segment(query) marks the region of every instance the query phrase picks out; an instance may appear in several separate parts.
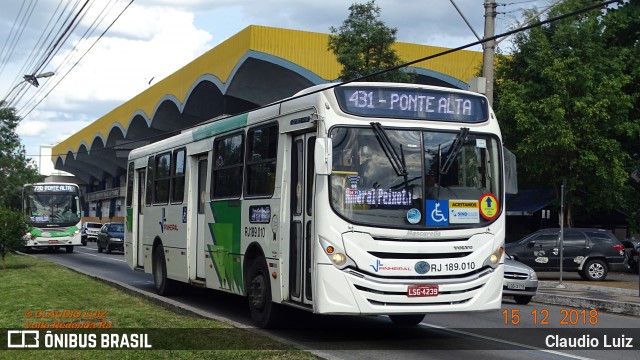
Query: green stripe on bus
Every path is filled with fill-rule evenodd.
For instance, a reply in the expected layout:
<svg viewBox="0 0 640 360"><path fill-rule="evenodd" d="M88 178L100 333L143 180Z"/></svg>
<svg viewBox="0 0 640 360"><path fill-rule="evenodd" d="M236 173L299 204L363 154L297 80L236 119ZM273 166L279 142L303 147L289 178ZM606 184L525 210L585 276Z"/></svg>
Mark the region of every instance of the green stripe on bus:
<svg viewBox="0 0 640 360"><path fill-rule="evenodd" d="M43 237L43 236L43 234L47 233L47 236L44 236L45 237L57 237L72 236L75 232L79 230L78 227L74 225L65 230L61 231L44 231L40 229L34 228L31 229L30 232L33 236L39 237Z"/></svg>
<svg viewBox="0 0 640 360"><path fill-rule="evenodd" d="M192 132L193 140L195 141L215 136L215 135L219 134L246 126L248 118L248 113L245 113L227 118L216 120L210 123L201 126L196 129Z"/></svg>
<svg viewBox="0 0 640 360"><path fill-rule="evenodd" d="M132 232L133 230L133 208L131 207L127 207L126 210L126 228L127 232Z"/></svg>
<svg viewBox="0 0 640 360"><path fill-rule="evenodd" d="M225 279L231 289L237 288L239 292L243 291L242 267L240 262L234 262L232 254L240 254L241 240L241 201L215 201L210 203L211 209L214 216L214 223L210 224L211 229L214 242L214 246L209 246L209 251L220 278Z"/></svg>

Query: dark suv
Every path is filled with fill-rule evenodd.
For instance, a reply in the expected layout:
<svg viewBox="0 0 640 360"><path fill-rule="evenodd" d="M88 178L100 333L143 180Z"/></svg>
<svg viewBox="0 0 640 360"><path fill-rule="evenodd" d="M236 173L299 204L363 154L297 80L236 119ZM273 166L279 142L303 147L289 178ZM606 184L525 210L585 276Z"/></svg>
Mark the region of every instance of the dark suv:
<svg viewBox="0 0 640 360"><path fill-rule="evenodd" d="M602 280L606 278L608 271L621 271L627 269L626 253L624 246L611 231L592 228L565 228L563 239L563 271L577 271L582 278L590 280ZM519 261L528 265L537 271L558 271L560 262L559 244L560 240L560 229L543 229L528 235L516 242L506 244L506 252Z"/></svg>

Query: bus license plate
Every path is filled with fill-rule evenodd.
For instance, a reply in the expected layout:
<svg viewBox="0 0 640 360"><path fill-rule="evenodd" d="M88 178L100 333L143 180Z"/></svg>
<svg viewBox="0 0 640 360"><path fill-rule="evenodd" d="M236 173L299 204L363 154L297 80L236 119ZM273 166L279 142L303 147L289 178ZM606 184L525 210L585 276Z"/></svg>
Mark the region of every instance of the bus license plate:
<svg viewBox="0 0 640 360"><path fill-rule="evenodd" d="M407 292L407 297L419 297L438 296L439 292L439 288L438 285L409 285Z"/></svg>
<svg viewBox="0 0 640 360"><path fill-rule="evenodd" d="M48 243L51 244L57 244L58 242L58 240L48 240Z"/></svg>

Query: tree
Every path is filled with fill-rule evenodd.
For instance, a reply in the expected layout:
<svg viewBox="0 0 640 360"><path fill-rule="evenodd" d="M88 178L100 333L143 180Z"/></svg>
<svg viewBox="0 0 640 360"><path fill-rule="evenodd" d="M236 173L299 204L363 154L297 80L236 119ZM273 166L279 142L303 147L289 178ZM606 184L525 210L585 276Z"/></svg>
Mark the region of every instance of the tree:
<svg viewBox="0 0 640 360"><path fill-rule="evenodd" d="M328 48L336 55L337 61L343 66L339 77L344 81L358 79L402 64L401 59L391 47L396 39L397 29L388 27L379 18L381 9L375 4L375 0L371 0L364 4L352 4L349 8L350 14L339 28L330 27L331 34L329 38ZM413 82L415 74L399 69L364 78L362 81Z"/></svg>
<svg viewBox="0 0 640 360"><path fill-rule="evenodd" d="M8 253L21 249L24 244L23 238L28 230L29 226L26 217L21 213L0 207L0 255L2 258L2 268L5 269L5 258Z"/></svg>
<svg viewBox="0 0 640 360"><path fill-rule="evenodd" d="M629 167L633 159L622 144L637 142L639 122L631 117L635 99L626 89L634 86L626 67L628 53L622 47L613 45L606 35L605 19L611 13L605 11L591 11L521 33L515 37L513 55L501 59L496 70L496 95L495 108L505 139L505 145L518 156L520 183L525 186L554 186L557 190L564 181L568 225L572 227L574 215L586 215L600 211L607 211L624 205L629 192ZM583 0L566 0L549 12L549 17L574 11L584 6Z"/></svg>
<svg viewBox="0 0 640 360"><path fill-rule="evenodd" d="M0 207L11 207L16 199L20 197L22 186L24 184L42 181L44 177L38 174L37 169L31 163L31 159L27 158L24 146L21 144L20 139L16 132L17 127L21 119L16 114L15 108L5 107L5 102L0 100L0 203Z"/></svg>

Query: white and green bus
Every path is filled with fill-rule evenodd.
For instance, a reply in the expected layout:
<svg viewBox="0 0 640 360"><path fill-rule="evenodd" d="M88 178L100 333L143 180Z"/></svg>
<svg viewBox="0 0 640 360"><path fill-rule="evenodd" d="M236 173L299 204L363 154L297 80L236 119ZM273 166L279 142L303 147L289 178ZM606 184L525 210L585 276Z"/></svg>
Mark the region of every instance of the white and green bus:
<svg viewBox="0 0 640 360"><path fill-rule="evenodd" d="M171 294L182 282L248 297L252 317L261 328L275 325L280 307L287 305L321 314L366 315L386 315L397 324L418 324L426 313L439 312L498 310L501 305L505 227L505 177L503 146L497 120L484 95L461 90L411 84L379 83L355 83L315 86L282 101L246 113L210 121L175 136L134 150L129 154L126 207L125 256L131 268L152 273L158 294Z"/></svg>
<svg viewBox="0 0 640 360"><path fill-rule="evenodd" d="M77 184L70 183L51 182L53 183L37 183L23 185L22 208L24 213L30 220L30 229L24 238L26 249L44 247L57 249L63 247L69 253L73 252L75 246L81 245L81 238L80 231L82 216L82 204L80 190Z"/></svg>

